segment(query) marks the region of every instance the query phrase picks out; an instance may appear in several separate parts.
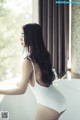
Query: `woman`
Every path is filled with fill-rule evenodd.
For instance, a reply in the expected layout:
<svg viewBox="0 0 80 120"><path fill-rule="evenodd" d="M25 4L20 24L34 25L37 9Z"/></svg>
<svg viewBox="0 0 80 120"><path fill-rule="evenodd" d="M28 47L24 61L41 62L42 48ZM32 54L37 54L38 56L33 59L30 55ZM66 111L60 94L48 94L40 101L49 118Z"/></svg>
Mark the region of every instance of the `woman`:
<svg viewBox="0 0 80 120"><path fill-rule="evenodd" d="M22 69L22 77L21 81L16 89L6 90L0 90L0 94L11 95L13 95L24 94L28 86L29 85L33 92L36 97L38 106L37 111L36 117L35 120L58 120L58 119L62 113L66 110L66 103L65 99L61 93L56 89L52 83L55 79L55 76L53 71L52 70L52 65L50 59L50 55L46 48L45 47L43 40L42 31L40 25L36 24L27 24L23 26L23 31L21 39L21 43L24 49L26 54L25 55L23 60Z"/></svg>

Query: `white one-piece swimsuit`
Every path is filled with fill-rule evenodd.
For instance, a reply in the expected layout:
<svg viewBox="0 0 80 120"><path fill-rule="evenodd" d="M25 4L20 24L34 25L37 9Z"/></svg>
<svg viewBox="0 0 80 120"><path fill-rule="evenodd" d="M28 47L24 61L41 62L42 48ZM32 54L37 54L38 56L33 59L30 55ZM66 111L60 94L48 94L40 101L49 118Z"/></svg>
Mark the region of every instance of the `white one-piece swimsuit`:
<svg viewBox="0 0 80 120"><path fill-rule="evenodd" d="M48 87L44 87L40 85L36 82L35 81L35 86L33 87L29 84L31 89L35 96L36 97L37 103L39 103L43 105L53 109L60 113L61 112L65 110L66 110L66 101L64 97L54 86L55 85L51 85Z"/></svg>
<svg viewBox="0 0 80 120"><path fill-rule="evenodd" d="M35 86L34 87L29 84L30 87L32 91L36 98L37 102L38 103L39 103L54 110L55 110L60 113L60 112L65 111L67 106L65 98L59 91L60 90L57 90L53 84L48 87L40 86L42 85L38 84L37 79L36 81L35 70L34 65L32 61L31 62L33 67L35 79Z"/></svg>

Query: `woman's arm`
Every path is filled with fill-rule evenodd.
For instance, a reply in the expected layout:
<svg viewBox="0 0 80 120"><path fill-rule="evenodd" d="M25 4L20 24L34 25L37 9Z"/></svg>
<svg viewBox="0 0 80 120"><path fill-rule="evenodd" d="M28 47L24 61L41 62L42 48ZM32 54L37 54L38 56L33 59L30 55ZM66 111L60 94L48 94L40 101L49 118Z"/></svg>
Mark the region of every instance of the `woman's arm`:
<svg viewBox="0 0 80 120"><path fill-rule="evenodd" d="M25 93L19 89L21 88L16 88L12 89L0 90L0 94L9 95L17 95Z"/></svg>
<svg viewBox="0 0 80 120"><path fill-rule="evenodd" d="M6 89L1 90L0 88L0 94L9 95L15 95L24 94L28 86L29 80L32 70L32 66L30 61L26 59L24 59L22 67L22 77L21 81L18 85L18 87L16 84L16 88Z"/></svg>

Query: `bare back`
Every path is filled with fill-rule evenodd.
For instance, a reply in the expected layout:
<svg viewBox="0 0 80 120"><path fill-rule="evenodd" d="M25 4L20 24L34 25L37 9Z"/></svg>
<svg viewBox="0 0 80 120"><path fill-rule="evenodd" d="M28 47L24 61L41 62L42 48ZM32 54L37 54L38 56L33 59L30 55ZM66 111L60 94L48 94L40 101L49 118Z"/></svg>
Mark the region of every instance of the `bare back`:
<svg viewBox="0 0 80 120"><path fill-rule="evenodd" d="M42 81L41 72L39 65L36 63L32 63L34 64L35 72L36 81L41 85L45 87L47 87L47 85ZM34 71L32 71L32 74L31 74L29 83L33 86L35 86L35 80L34 75Z"/></svg>

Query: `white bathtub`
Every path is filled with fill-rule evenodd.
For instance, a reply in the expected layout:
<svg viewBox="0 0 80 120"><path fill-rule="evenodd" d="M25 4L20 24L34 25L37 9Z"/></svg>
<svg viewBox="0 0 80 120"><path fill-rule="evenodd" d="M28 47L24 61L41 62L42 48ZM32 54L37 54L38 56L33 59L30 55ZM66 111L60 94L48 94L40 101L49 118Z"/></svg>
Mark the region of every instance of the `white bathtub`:
<svg viewBox="0 0 80 120"><path fill-rule="evenodd" d="M64 80L59 80L55 81L55 85L58 90L60 90L65 97L67 101L68 106L66 112L61 116L59 120L80 120L80 79L74 79L70 80L62 79Z"/></svg>
<svg viewBox="0 0 80 120"><path fill-rule="evenodd" d="M34 120L36 112L37 106L36 100L30 88L28 86L28 90L24 93L26 94L20 95L16 95L12 96L8 95L4 96L5 95L0 95L0 112L1 110L3 111L7 111L9 112L9 116L10 120ZM55 83L55 87L61 91L62 93L66 98L68 106L66 112L61 116L59 120L80 120L80 80L78 79L74 79L72 80L57 80L53 83Z"/></svg>

